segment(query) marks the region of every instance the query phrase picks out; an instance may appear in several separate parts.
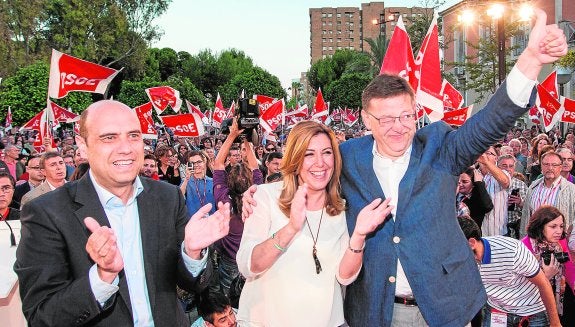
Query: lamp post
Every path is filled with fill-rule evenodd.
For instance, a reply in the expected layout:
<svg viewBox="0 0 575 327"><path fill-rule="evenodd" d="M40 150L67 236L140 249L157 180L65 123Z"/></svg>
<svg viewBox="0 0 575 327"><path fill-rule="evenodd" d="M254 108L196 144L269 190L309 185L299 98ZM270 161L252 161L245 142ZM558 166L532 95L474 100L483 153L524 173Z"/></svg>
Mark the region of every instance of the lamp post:
<svg viewBox="0 0 575 327"><path fill-rule="evenodd" d="M395 14L397 13L389 13L386 17L378 19L373 19L372 22L373 25L380 25L380 37L382 36L387 37L386 32L386 24L390 22L394 22L395 20Z"/></svg>

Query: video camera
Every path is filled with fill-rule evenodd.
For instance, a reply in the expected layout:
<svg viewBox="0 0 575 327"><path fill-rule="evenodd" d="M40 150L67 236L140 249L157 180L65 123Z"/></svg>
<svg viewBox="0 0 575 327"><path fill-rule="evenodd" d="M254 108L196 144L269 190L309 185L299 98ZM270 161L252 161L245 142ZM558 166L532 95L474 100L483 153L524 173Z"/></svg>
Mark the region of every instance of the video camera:
<svg viewBox="0 0 575 327"><path fill-rule="evenodd" d="M255 99L240 98L238 101L238 105L234 117L236 118L230 118L223 121L221 127L222 134L229 134L230 130L229 129L232 124L233 119L237 119L239 129L244 129L238 140L233 141L236 143L240 143L244 138L248 137L253 144L257 144L257 133L256 129L259 123L260 113L258 103Z"/></svg>

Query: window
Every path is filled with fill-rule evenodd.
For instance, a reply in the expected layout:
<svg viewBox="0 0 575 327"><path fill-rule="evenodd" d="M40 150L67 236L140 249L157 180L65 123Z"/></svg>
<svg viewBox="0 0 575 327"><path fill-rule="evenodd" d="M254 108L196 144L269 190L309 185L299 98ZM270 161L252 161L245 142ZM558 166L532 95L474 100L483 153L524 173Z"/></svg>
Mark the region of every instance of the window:
<svg viewBox="0 0 575 327"><path fill-rule="evenodd" d="M341 18L341 13L337 13L337 18Z"/></svg>
<svg viewBox="0 0 575 327"><path fill-rule="evenodd" d="M322 48L323 51L326 51L327 49L326 45L325 47L324 45Z"/></svg>
<svg viewBox="0 0 575 327"><path fill-rule="evenodd" d="M328 13L327 16L329 18L333 17L332 16L332 13Z"/></svg>
<svg viewBox="0 0 575 327"><path fill-rule="evenodd" d="M514 47L513 52L513 56L519 56L526 47L527 45L528 39L527 34L528 36L528 27L526 26L523 26L519 27L516 34L512 39L512 46Z"/></svg>
<svg viewBox="0 0 575 327"><path fill-rule="evenodd" d="M325 18L326 17L326 13L322 13L322 18Z"/></svg>
<svg viewBox="0 0 575 327"><path fill-rule="evenodd" d="M458 29L454 31L454 61L458 63L464 63L465 61L465 35L464 30L464 26L460 29Z"/></svg>
<svg viewBox="0 0 575 327"><path fill-rule="evenodd" d="M322 42L325 43L326 42L326 38L322 38Z"/></svg>
<svg viewBox="0 0 575 327"><path fill-rule="evenodd" d="M341 42L341 38L337 38L337 42Z"/></svg>

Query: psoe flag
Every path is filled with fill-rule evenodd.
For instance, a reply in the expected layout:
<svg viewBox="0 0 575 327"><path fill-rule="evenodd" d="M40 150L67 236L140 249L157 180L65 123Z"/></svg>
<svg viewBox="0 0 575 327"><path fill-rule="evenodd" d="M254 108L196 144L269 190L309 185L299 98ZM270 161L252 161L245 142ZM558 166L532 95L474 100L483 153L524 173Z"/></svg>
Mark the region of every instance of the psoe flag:
<svg viewBox="0 0 575 327"><path fill-rule="evenodd" d="M78 91L103 94L105 93L111 80L118 74L119 70L117 70L82 60L55 50L52 50L48 91L49 98L60 98L64 97L71 91Z"/></svg>
<svg viewBox="0 0 575 327"><path fill-rule="evenodd" d="M204 135L205 131L200 117L196 114L190 113L186 114L159 116L165 126L170 128L174 133L174 135L182 137L196 137Z"/></svg>

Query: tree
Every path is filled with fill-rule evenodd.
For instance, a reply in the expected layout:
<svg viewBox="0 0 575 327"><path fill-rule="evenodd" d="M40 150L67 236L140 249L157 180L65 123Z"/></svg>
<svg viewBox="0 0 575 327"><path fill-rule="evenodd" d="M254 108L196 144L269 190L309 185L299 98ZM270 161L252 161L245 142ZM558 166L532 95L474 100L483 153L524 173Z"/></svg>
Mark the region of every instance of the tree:
<svg viewBox="0 0 575 327"><path fill-rule="evenodd" d="M20 125L26 122L46 107L47 105L46 101L48 89L49 65L43 62L36 63L22 68L13 75L3 80L0 86L0 108L2 108L3 120L7 111L7 106L11 107L13 119L16 125ZM76 92L71 92L65 98L52 100L64 108L68 108L77 113L81 113L92 101L90 93Z"/></svg>
<svg viewBox="0 0 575 327"><path fill-rule="evenodd" d="M226 107L233 100L237 100L242 90L245 90L246 96L248 97L254 94L261 94L271 96L277 98L286 98L286 93L277 77L263 69L258 67L254 67L249 71L237 75L228 83L219 88L219 92Z"/></svg>
<svg viewBox="0 0 575 327"><path fill-rule="evenodd" d="M311 87L316 90L320 87L325 89L330 86L328 85L347 73L362 73L371 74L373 77L374 72L369 55L365 53L347 49L337 50L332 56L321 59L314 63L310 68L307 75Z"/></svg>
<svg viewBox="0 0 575 327"><path fill-rule="evenodd" d="M388 41L384 35L380 35L377 39L366 38L365 41L370 45L370 50L368 54L373 66L373 71L379 73L386 51L388 47Z"/></svg>
<svg viewBox="0 0 575 327"><path fill-rule="evenodd" d="M407 33L409 34L412 48L413 51L415 51L414 56L416 56L418 52L430 26L433 20L434 12L438 10L445 2L445 0L420 0L420 7L422 7L421 15L417 15L406 19L411 23L406 26ZM441 22L439 19L438 24L438 30L441 31ZM432 10L425 10L429 8L432 8ZM442 47L441 43L439 47Z"/></svg>
<svg viewBox="0 0 575 327"><path fill-rule="evenodd" d="M343 107L354 108L361 108L361 95L363 90L369 83L372 79L372 75L363 73L348 73L350 74L345 74L339 79L330 84L330 85L325 92L325 98L330 101L330 107L332 110L338 107L345 108Z"/></svg>

